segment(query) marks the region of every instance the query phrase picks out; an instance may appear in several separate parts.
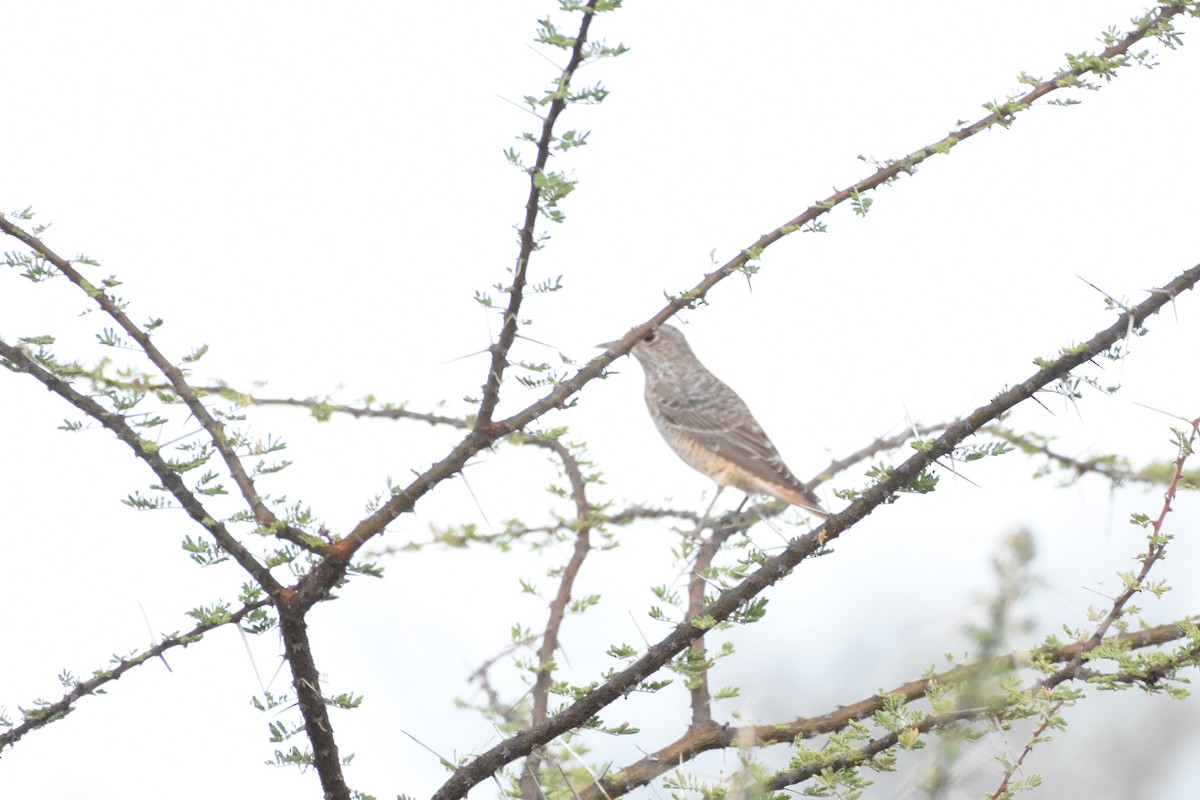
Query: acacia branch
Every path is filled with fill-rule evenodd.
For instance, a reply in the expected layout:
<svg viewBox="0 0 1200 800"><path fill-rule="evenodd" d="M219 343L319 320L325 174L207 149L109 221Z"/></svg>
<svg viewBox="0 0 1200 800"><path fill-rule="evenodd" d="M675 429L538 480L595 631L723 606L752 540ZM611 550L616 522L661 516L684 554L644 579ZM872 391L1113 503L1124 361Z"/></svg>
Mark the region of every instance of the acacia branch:
<svg viewBox="0 0 1200 800"><path fill-rule="evenodd" d="M278 406L306 409L322 422L337 413L358 419L371 418L394 420L405 419L466 430L472 427L470 419L410 410L402 405L385 405L378 407L337 403L329 399L266 397L242 391L224 384L191 387L199 397L218 395L235 400L241 404L263 407ZM1046 443L997 424L988 426L985 430L1029 453L1043 455L1060 466L1079 475L1097 474L1113 482L1136 482L1154 485L1162 482L1154 477L1114 463L1108 458L1079 459L1057 452ZM805 484L811 487L827 482L840 473L864 460L900 447L914 437L942 431L951 423L943 422L926 426L916 425L917 433L906 431L888 436L881 436L846 456L834 459ZM172 391L171 385L166 383L152 383L140 380L124 381L103 376L87 375L94 385L141 392ZM673 516L699 522L699 516L693 512L665 512L660 516ZM606 521L621 524L615 515ZM529 530L545 532L551 529L542 527Z"/></svg>
<svg viewBox="0 0 1200 800"><path fill-rule="evenodd" d="M149 334L132 322L124 312L120 303L103 290L93 285L67 260L59 256L39 239L10 222L0 213L0 230L22 242L52 265L91 298L136 342L171 384L173 390L185 403L192 414L206 431L225 463L228 471L250 508L260 526L273 532L283 526L260 497L251 478L230 445L223 424L214 418L188 383L182 371L163 355L153 343Z"/></svg>
<svg viewBox="0 0 1200 800"><path fill-rule="evenodd" d="M1067 348L1063 355L1039 369L1034 375L1000 394L948 428L945 433L890 472L883 480L864 491L849 507L826 520L815 531L792 540L782 552L763 561L759 569L728 589L701 611L702 616L721 623L746 603L791 572L795 567L915 481L925 469L950 452L969 436L1031 396L1042 388L1069 375L1071 370L1099 355L1126 336L1130 326L1136 327L1183 291L1200 282L1200 264L1183 272L1140 304L1121 314L1113 325L1092 337L1087 343ZM688 620L679 625L632 664L546 722L508 738L457 771L434 795L434 800L459 800L469 789L510 762L583 723L663 666L704 632Z"/></svg>
<svg viewBox="0 0 1200 800"><path fill-rule="evenodd" d="M1055 717L1065 704L1066 700L1057 700L1045 713L1041 722L1030 736L1018 758L1006 767L1000 784L989 800L998 800L1008 794L1010 781L1015 772L1020 768L1037 743L1044 740L1040 737L1054 724Z"/></svg>
<svg viewBox="0 0 1200 800"><path fill-rule="evenodd" d="M270 594L276 594L281 587L263 564L230 533L223 523L210 514L192 491L188 489L177 471L171 468L155 446L142 440L121 415L107 409L94 399L78 392L67 382L42 367L19 347L13 347L0 339L0 357L6 358L70 404L111 431L133 451L134 455L148 465L160 481L191 518L212 535L219 546L225 551Z"/></svg>
<svg viewBox="0 0 1200 800"><path fill-rule="evenodd" d="M280 631L283 638L298 703L313 750L313 762L328 798L332 800L349 800L350 794L342 774L338 751L325 702L320 692L320 681L308 638L304 615L310 606L295 602L298 592L283 587L257 559L217 520L208 512L154 447L142 441L119 414L109 411L93 399L79 393L68 383L41 367L21 349L0 341L0 355L41 382L74 406L112 431L133 450L136 456L148 464L165 487L193 519L210 532L220 546L267 592L279 613Z"/></svg>
<svg viewBox="0 0 1200 800"><path fill-rule="evenodd" d="M545 170L555 141L554 126L570 100L569 89L575 74L586 59L586 46L588 32L597 6L597 0L589 0L585 8L578 33L575 38L567 66L563 69L543 123L538 143L534 165L528 170L530 181L524 221L519 232L519 251L513 271L513 281L506 290L509 295L509 302L504 314L502 328L497 341L489 348L492 356L476 420L476 428L482 430L491 425L497 404L504 373L509 363L507 358L517 335L520 308L523 301L529 259L537 248L535 233L536 224L541 208Z"/></svg>
<svg viewBox="0 0 1200 800"><path fill-rule="evenodd" d="M307 735L312 746L312 763L320 779L326 800L350 800L351 794L344 777L339 751L325 700L320 687L320 673L316 666L307 629L306 608L290 601L294 596L291 590L284 590L278 603L281 634L285 649L285 656L292 673L292 683Z"/></svg>
<svg viewBox="0 0 1200 800"><path fill-rule="evenodd" d="M177 647L186 647L201 638L207 632L229 624L238 624L250 613L272 603L268 598L245 605L220 621L202 622L186 633L164 638L161 642L138 654L121 660L114 667L93 671L93 678L72 684L70 690L59 700L51 704L41 705L31 711L25 711L25 720L22 724L0 734L0 750L13 745L26 734L64 717L73 711L73 705L82 698L94 694L109 683L117 680L131 670Z"/></svg>

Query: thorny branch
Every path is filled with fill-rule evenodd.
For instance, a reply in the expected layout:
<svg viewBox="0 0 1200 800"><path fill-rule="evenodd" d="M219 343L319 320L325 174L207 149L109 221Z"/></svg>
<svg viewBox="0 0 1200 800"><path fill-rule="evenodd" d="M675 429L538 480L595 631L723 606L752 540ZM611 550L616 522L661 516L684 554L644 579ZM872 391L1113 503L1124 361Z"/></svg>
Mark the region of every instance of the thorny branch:
<svg viewBox="0 0 1200 800"><path fill-rule="evenodd" d="M111 431L132 450L135 456L147 464L165 487L193 520L210 532L220 546L271 595L277 593L281 587L262 563L229 532L225 525L210 514L193 492L189 490L177 471L170 466L157 449L143 441L120 414L107 409L94 399L78 392L68 383L42 367L22 349L0 341L0 355L37 380L70 404Z"/></svg>
<svg viewBox="0 0 1200 800"><path fill-rule="evenodd" d="M259 495L252 480L231 446L223 424L212 416L187 381L182 370L175 366L154 344L149 334L132 322L124 312L120 303L103 290L93 285L67 260L58 255L39 239L10 222L0 213L0 230L23 243L50 263L91 298L133 339L170 383L173 390L185 403L192 414L209 435L215 448L225 462L227 470L238 487L260 526L272 534L287 527L278 520Z"/></svg>
<svg viewBox="0 0 1200 800"><path fill-rule="evenodd" d="M199 396L220 395L237 401L243 405L303 408L322 421L335 414L341 414L355 418L404 419L464 429L471 428L471 422L465 418L410 410L404 406L386 404L379 407L336 403L328 399L263 397L222 384L192 388ZM1040 454L1061 467L1078 475L1096 474L1112 482L1158 484L1163 482L1158 476L1124 466L1110 458L1079 458L1060 453L1048 444L999 424L986 426L984 430L1030 453ZM827 482L850 467L883 452L897 449L913 438L943 431L952 421L927 425L915 425L914 429L879 437L853 452L833 460L806 484L812 486ZM96 385L142 392L170 391L172 387L165 383L149 383L139 380L123 381L102 376L88 376ZM605 521L614 524L652 515L700 521L694 511L657 511L635 508L611 516ZM550 528L533 528L529 532L548 532ZM480 541L486 540L489 535L480 535ZM492 539L506 534L494 534Z"/></svg>
<svg viewBox="0 0 1200 800"><path fill-rule="evenodd" d="M1153 566L1163 557L1169 537L1164 534L1163 525L1167 516L1171 511L1187 459L1194 451L1194 444L1200 432L1200 418L1190 421L1191 433L1185 440L1180 433L1180 453L1177 459L1174 479L1165 493L1163 506L1157 519L1153 520L1147 542L1147 549L1142 558L1139 572L1126 581L1126 587L1113 601L1109 611L1086 642L1084 647L1060 673L1065 679L1066 673L1076 671L1081 667L1086 654L1097 647L1111 626L1122 616L1124 608L1135 595L1148 588L1146 581ZM1042 688L1052 688L1056 683L1055 675L1043 682Z"/></svg>
<svg viewBox="0 0 1200 800"><path fill-rule="evenodd" d="M185 647L199 640L205 633L230 624L237 625L249 614L270 604L269 598L245 605L220 621L202 622L186 633L165 638L157 644L140 653L121 660L112 667L94 671L92 679L74 683L66 694L56 702L26 712L26 718L23 723L0 734L0 750L13 745L26 734L70 713L75 702L86 696L93 695L107 684L120 678L133 669L177 647Z"/></svg>
<svg viewBox="0 0 1200 800"><path fill-rule="evenodd" d="M473 425L465 418L411 411L401 406L390 406L374 407L370 405L356 406L311 398L262 397L222 384L191 387L198 397L220 396L240 404L265 407L276 406L300 408L306 409L319 419L324 420L335 414L342 414L355 418L375 418L392 420L407 419L468 430ZM99 386L145 392L174 391L170 384L148 382L137 379L125 381L97 375L87 375L88 379Z"/></svg>
<svg viewBox="0 0 1200 800"><path fill-rule="evenodd" d="M502 328L498 340L491 347L492 359L475 423L476 430L484 430L492 424L508 356L516 337L519 320L519 311L523 300L529 260L536 248L535 229L543 194L542 182L555 138L554 127L558 118L568 105L570 84L586 57L586 46L589 29L597 6L597 0L589 0L583 12L582 21L571 51L571 56L558 81L558 90L544 118L533 167L529 170L530 184L524 220L519 232L520 245L511 285L507 288L509 303L504 315Z"/></svg>
<svg viewBox="0 0 1200 800"><path fill-rule="evenodd" d="M345 415L357 419L368 418L415 421L467 430L473 425L468 418L410 410L402 405L385 404L379 407L338 403L328 399L260 396L225 384L192 387L199 397L218 395L237 402L244 406L301 408L307 410L318 419L325 420L334 415ZM1016 446L1027 453L1044 455L1049 460L1078 475L1096 474L1114 483L1136 482L1152 485L1164 482L1158 475L1124 466L1110 457L1079 458L1060 453L1047 443L997 423L987 426L982 430ZM912 429L877 438L845 456L833 459L805 484L815 486L829 481L846 470L866 460L899 448L915 437L928 435L945 430L953 421L914 426ZM622 511L595 517L600 524L621 526L638 519L676 519L699 523L701 517L691 509L658 509L634 506ZM469 541L485 544L516 539L530 534L559 532L570 525L566 520L550 525L525 527L492 533L474 534ZM140 392L172 391L167 383L151 383L136 379L125 381L97 375L88 375L94 385ZM381 554L395 553L402 549L418 549L440 543L436 540L401 546L389 546L376 551ZM539 445L536 434L523 433L522 443ZM769 516L769 510L759 509L762 514Z"/></svg>
<svg viewBox="0 0 1200 800"><path fill-rule="evenodd" d="M304 616L309 607L295 604L296 591L283 587L260 561L229 532L223 523L208 513L193 492L188 489L177 471L163 459L157 448L141 440L120 414L108 410L95 400L76 391L70 384L43 368L21 349L0 341L0 355L114 433L133 450L135 456L145 462L193 520L209 532L223 549L267 592L279 613L279 622L298 702L313 749L313 761L327 797L349 800L350 793L343 776L326 704L320 693L320 679L309 644ZM240 469L241 465L224 439L223 428L218 425L208 431ZM149 338L139 331L139 343L150 349ZM272 525L273 514L269 520L255 512L260 524ZM185 386L187 392L203 410L203 403ZM184 382L182 374L176 370L179 381ZM205 418L211 419L204 408Z"/></svg>

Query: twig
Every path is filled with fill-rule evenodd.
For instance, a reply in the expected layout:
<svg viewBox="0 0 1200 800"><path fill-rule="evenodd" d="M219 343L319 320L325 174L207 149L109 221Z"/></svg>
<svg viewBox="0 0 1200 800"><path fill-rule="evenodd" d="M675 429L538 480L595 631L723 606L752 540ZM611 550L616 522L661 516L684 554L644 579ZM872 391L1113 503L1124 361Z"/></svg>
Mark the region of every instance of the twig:
<svg viewBox="0 0 1200 800"><path fill-rule="evenodd" d="M895 435L878 438L859 449L841 458L835 459L807 484L810 488L820 483L827 481L854 465L864 460L880 453L898 448L911 439L915 438L912 431L904 431ZM943 430L953 423L940 423L925 428L929 434Z"/></svg>
<svg viewBox="0 0 1200 800"><path fill-rule="evenodd" d="M1164 556L1168 537L1163 536L1163 524L1172 507L1188 459L1194 451L1195 442L1200 433L1200 417L1190 421L1191 430L1186 440L1181 432L1178 436L1179 454L1176 460L1174 476L1164 495L1164 500L1158 516L1150 526L1146 551L1142 557L1139 574L1125 580L1125 588L1112 602L1110 609L1093 632L1080 646L1078 651L1065 666L1041 681L1030 691L1030 696L1042 692L1048 697L1051 689L1066 680L1076 677L1083 665L1084 659L1100 645L1111 626L1123 616L1125 607L1136 594L1142 591L1151 569ZM1001 797L1007 790L1012 777L1022 764L1046 728L1053 722L1055 712L1063 704L1059 701L1046 715L1046 719L1034 734L1017 759L1006 767L993 799Z"/></svg>
<svg viewBox="0 0 1200 800"><path fill-rule="evenodd" d="M689 578L687 619L696 619L704 607L705 591L708 582L704 577L711 567L716 555L729 538L744 529L747 518L738 512L727 515L714 526L709 536L702 539L691 567ZM712 721L711 700L708 678L708 668L706 667L697 673L688 675L693 727L702 727ZM705 660L706 646L703 634L691 643L690 648L695 661Z"/></svg>
<svg viewBox="0 0 1200 800"><path fill-rule="evenodd" d="M574 551L562 573L557 593L551 604L549 617L541 645L538 651L538 670L533 689L533 705L530 724L536 726L544 722L547 715L555 653L558 649L560 629L566 614L575 580L590 550L591 508L586 495L586 485L579 463L566 446L557 440L537 439L529 442L553 451L561 460L571 488L571 497L575 504L577 532ZM543 752L535 749L528 756L519 782L524 800L538 800L540 790L537 779Z"/></svg>
<svg viewBox="0 0 1200 800"><path fill-rule="evenodd" d="M1055 451L1046 442L1039 442L1017 432L998 425L988 426L985 430L1007 441L1028 453L1038 453L1081 476L1090 473L1098 474L1113 482L1141 482L1149 484L1156 483L1152 479L1133 470L1097 460L1080 460Z"/></svg>
<svg viewBox="0 0 1200 800"><path fill-rule="evenodd" d="M72 712L74 703L86 696L95 694L106 685L117 680L133 669L156 657L160 657L169 650L178 647L186 647L196 641L205 633L230 624L237 624L249 614L270 604L269 598L245 605L219 622L202 622L186 633L164 639L156 645L136 655L121 660L114 666L93 672L94 677L86 681L75 683L65 695L57 701L26 712L25 722L0 734L0 750L13 745L25 735L54 721Z"/></svg>
<svg viewBox="0 0 1200 800"><path fill-rule="evenodd" d="M587 38L598 0L589 0L583 11L583 17L571 51L571 56L558 81L558 90L546 113L538 142L534 164L529 170L530 185L523 223L519 231L519 251L513 271L513 281L505 290L509 295L509 301L498 340L490 348L492 355L475 424L477 430L487 429L492 423L509 354L517 334L520 307L523 301L529 260L536 248L535 229L542 198L542 181L555 139L553 129L558 118L567 106L571 79L587 57Z"/></svg>

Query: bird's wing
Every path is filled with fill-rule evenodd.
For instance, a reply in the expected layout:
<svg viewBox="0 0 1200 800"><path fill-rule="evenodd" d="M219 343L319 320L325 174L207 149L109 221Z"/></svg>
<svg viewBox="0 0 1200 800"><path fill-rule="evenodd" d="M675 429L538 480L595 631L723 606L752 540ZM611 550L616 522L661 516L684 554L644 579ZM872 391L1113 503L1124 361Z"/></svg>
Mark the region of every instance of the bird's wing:
<svg viewBox="0 0 1200 800"><path fill-rule="evenodd" d="M696 439L706 448L715 452L756 477L788 488L806 497L819 508L819 502L786 466L780 454L739 396L729 387L713 378L716 383L706 386L703 391L685 394L662 382L648 393L661 418L661 423Z"/></svg>

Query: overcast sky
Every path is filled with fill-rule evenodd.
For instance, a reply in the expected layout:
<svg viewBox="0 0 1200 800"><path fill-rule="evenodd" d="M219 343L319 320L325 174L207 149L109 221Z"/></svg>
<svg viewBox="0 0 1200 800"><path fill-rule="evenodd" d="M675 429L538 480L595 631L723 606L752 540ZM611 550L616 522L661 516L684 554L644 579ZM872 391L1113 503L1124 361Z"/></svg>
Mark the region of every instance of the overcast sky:
<svg viewBox="0 0 1200 800"><path fill-rule="evenodd" d="M192 374L274 396L375 397L460 414L485 377L484 349L499 326L471 298L508 278L527 184L501 153L537 123L519 104L547 87L563 57L529 45L547 3L39 3L4 9L5 104L0 209L35 208L49 244L67 257L86 252L119 277L134 320L166 319L157 339L176 359L201 343L212 348ZM1032 360L1089 337L1114 321L1096 288L1133 303L1195 262L1199 52L1151 44L1161 65L1128 71L1072 108L1039 106L880 191L866 219L837 209L825 235L798 235L769 250L754 281L727 280L679 323L707 365L742 394L797 474L806 477L880 435L953 418L1033 373ZM1132 2L658 2L602 16L592 33L632 50L581 73L613 92L601 106L568 109L560 129L591 130L590 144L557 160L580 183L530 268L533 282L563 275L563 291L529 299L520 358L584 360L726 259L871 168L857 157L898 158L985 114L981 104L1020 92L1019 72L1046 77L1143 8ZM718 711L766 722L824 712L913 678L945 654L970 648L962 630L992 587L989 559L1020 525L1037 537L1042 583L1020 612L1038 623L1015 646L1086 623L1087 605L1102 605L1142 544L1129 514L1158 512L1158 492L1030 479L1037 464L1012 455L944 477L938 492L883 508L771 594L771 615L745 634L720 683L742 682L744 698ZM0 703L12 720L36 698L57 699L60 670L85 676L159 633L191 628L187 608L235 598L242 578L232 566L200 571L178 547L194 530L178 512L136 513L118 502L152 478L108 433L55 430L73 412L22 376L0 374L2 558L0 562ZM465 677L506 644L510 625L543 626L544 603L519 593L520 577L543 585L564 551L536 553L426 552L384 559L385 581L357 579L311 616L316 658L331 691L365 694L362 709L333 716L354 787L383 797L430 794L446 775L420 743L453 760L495 743L489 724L452 701L478 699ZM320 796L315 776L262 766L274 749L251 695L291 690L274 634L248 642L228 629L134 672L63 721L31 734L0 760L3 797ZM1056 436L1067 454L1127 452L1135 464L1172 457L1168 414L1198 416L1199 298L1188 294L1152 323L1124 362L1091 369L1121 392L1019 410L1012 423ZM1068 714L1072 729L1035 753L1029 769L1061 780L1046 796L1189 798L1199 774L1177 754L1196 747L1196 706L1131 695ZM301 410L251 410L253 429L283 435L295 464L267 487L309 505L331 530L346 532L389 477L401 483L445 453L455 433L409 423L339 420L320 426ZM712 485L675 459L655 434L641 400L641 370L623 361L613 379L588 385L575 410L546 418L586 442L605 476L594 500L704 508ZM591 558L577 593L602 592L605 602L567 632L564 656L577 683L612 665L604 648L666 633L647 619L651 585L677 576L669 528L652 524L616 531L621 548ZM391 528L380 547L427 539L430 525L544 521L555 468L540 455L502 446L436 492ZM60 356L96 360L100 320L65 281L34 287L12 273L0 276L0 336L58 335ZM1177 543L1158 571L1177 591L1141 604L1151 624L1196 612L1197 502L1190 494L1177 503ZM616 768L679 735L685 699L669 693L608 712L638 719L645 733L602 746ZM1137 793L1121 782L1131 773L1109 749L1139 758ZM496 679L517 700L521 679L505 662ZM1088 753L1119 766L1070 772ZM737 768L731 755L697 770L711 776ZM879 796L905 796L916 787L903 776ZM514 385L502 412L534 396ZM195 432L181 417L164 438Z"/></svg>

